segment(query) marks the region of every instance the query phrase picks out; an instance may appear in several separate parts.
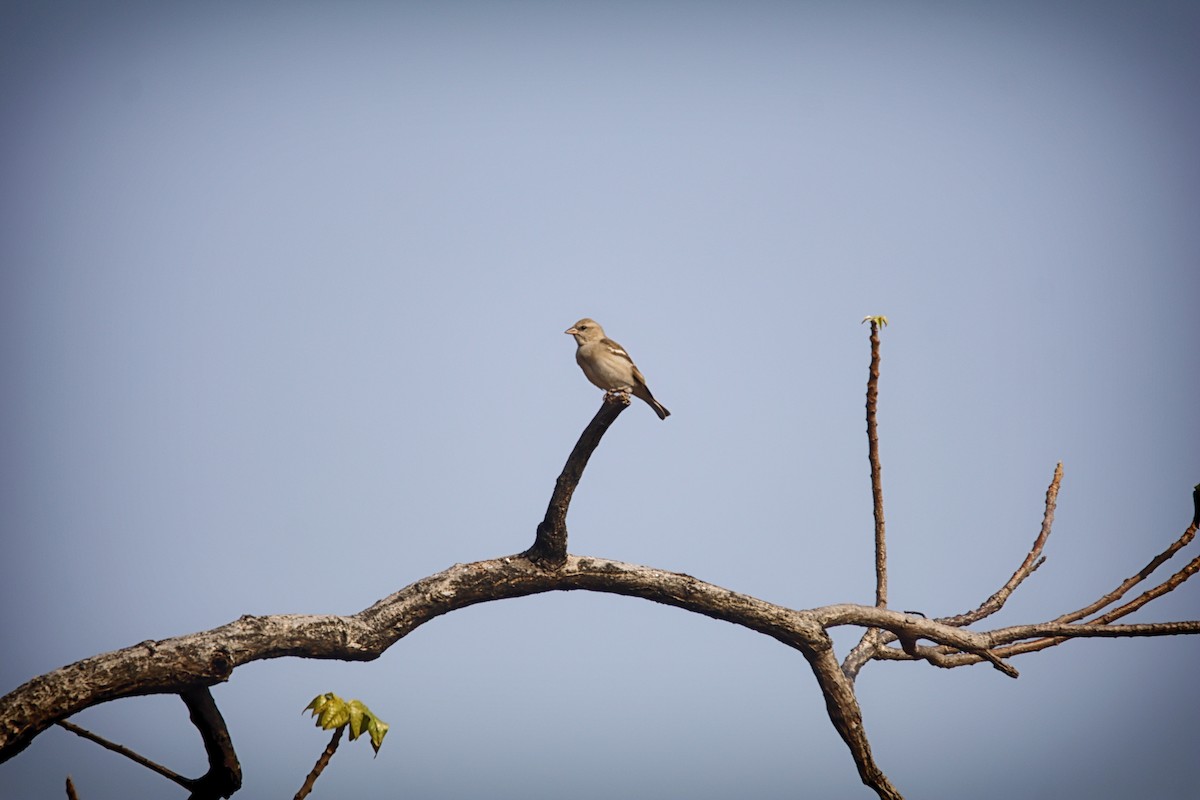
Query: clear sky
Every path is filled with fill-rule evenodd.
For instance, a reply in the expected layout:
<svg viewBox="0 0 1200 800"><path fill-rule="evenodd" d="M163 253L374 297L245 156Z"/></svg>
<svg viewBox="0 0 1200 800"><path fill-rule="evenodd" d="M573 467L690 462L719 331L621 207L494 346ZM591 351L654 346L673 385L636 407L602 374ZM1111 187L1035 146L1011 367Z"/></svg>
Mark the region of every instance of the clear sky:
<svg viewBox="0 0 1200 800"><path fill-rule="evenodd" d="M576 367L567 326L590 315L631 351L672 416L662 423L641 403L620 417L590 464L569 516L572 551L675 570L795 608L873 599L871 511L863 416L868 314L887 314L880 416L894 606L935 616L971 609L1003 583L1032 543L1055 462L1067 471L1047 560L996 621L1039 622L1087 603L1135 572L1186 527L1200 470L1196 343L1200 342L1200 5L1191 2L81 3L7 1L0 9L0 637L0 693L62 664L141 641L212 628L245 613L349 613L450 564L518 552L529 545L561 465L601 398ZM471 608L427 624L369 665L275 660L243 667L214 691L245 767L245 798L292 796L328 738L300 710L324 690L363 699L393 727L377 760L365 744L343 745L314 797L513 798L867 798L801 656L773 641L726 624L624 597L556 594ZM983 666L946 672L918 664L871 664L858 679L865 723L881 767L910 798L1010 797L1194 798L1200 638L1079 642L1016 660L1017 682ZM69 772L85 800L183 794L159 778L57 728L0 768L1 800L58 797ZM203 751L177 697L127 700L79 714L76 721L186 773L203 772ZM1200 618L1200 586L1187 586L1132 621Z"/></svg>

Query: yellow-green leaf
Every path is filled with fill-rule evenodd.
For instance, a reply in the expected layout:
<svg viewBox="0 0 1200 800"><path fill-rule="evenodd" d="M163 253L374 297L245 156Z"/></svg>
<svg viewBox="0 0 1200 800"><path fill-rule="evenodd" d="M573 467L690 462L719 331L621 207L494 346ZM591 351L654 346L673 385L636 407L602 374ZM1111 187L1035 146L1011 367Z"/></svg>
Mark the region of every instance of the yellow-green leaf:
<svg viewBox="0 0 1200 800"><path fill-rule="evenodd" d="M347 725L350 715L348 705L338 697L337 702L329 702L322 709L317 719L317 724L325 730L330 730Z"/></svg>
<svg viewBox="0 0 1200 800"><path fill-rule="evenodd" d="M318 726L327 730L350 726L350 741L357 739L365 730L369 733L376 756L389 726L372 713L365 703L355 699L348 702L333 693L325 693L314 698L304 710L312 712Z"/></svg>
<svg viewBox="0 0 1200 800"><path fill-rule="evenodd" d="M311 711L313 716L317 716L328 703L334 701L341 701L334 693L324 693L315 697L306 707L303 711Z"/></svg>
<svg viewBox="0 0 1200 800"><path fill-rule="evenodd" d="M368 731L370 735L372 746L377 756L384 738L389 728L388 724L383 722L376 717L372 715L368 727Z"/></svg>
<svg viewBox="0 0 1200 800"><path fill-rule="evenodd" d="M358 700L353 700L348 704L350 733L350 740L353 741L357 739L361 733L363 728L364 717L370 718L370 712L364 704Z"/></svg>

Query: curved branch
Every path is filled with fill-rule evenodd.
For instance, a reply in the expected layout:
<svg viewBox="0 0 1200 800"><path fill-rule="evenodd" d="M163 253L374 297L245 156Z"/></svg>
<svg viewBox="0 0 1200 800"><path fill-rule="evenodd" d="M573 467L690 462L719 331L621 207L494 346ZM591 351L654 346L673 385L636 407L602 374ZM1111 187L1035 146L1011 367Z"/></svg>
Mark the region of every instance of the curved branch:
<svg viewBox="0 0 1200 800"><path fill-rule="evenodd" d="M190 800L216 800L229 797L241 787L241 769L224 721L207 686L185 689L180 695L188 709L190 719L201 735L209 762L209 770L198 779L187 778L149 759L130 749L65 720L60 720L55 724L77 735L123 756L190 791Z"/></svg>
<svg viewBox="0 0 1200 800"><path fill-rule="evenodd" d="M811 617L678 574L601 559L568 557L559 571L547 571L524 557L514 556L453 566L412 584L352 616L316 615L247 616L211 630L137 645L87 658L33 679L0 699L0 762L15 756L47 727L86 708L123 697L182 692L198 685L211 685L227 680L237 667L256 661L285 657L363 661L377 659L387 648L430 619L474 604L558 590L586 589L641 597L742 624L796 647L819 640L823 632Z"/></svg>
<svg viewBox="0 0 1200 800"><path fill-rule="evenodd" d="M122 697L159 693L181 693L197 686L225 681L236 667L258 660L286 657L372 661L417 627L443 614L479 603L554 591L586 590L638 597L736 624L769 636L801 652L809 662L825 696L832 723L849 746L863 780L884 798L899 797L872 760L852 686L834 660L826 627L849 625L883 629L911 641L923 638L967 652L966 658L988 658L987 651L1010 636L1094 636L1200 634L1200 621L1147 626L1098 626L1053 623L981 634L914 615L871 606L843 604L805 610L790 609L698 580L692 576L599 558L568 556L560 570L550 571L519 555L454 566L414 583L353 616L305 615L246 616L213 630L138 645L88 658L33 679L0 699L0 762L20 753L43 729L85 708Z"/></svg>
<svg viewBox="0 0 1200 800"><path fill-rule="evenodd" d="M181 692L180 696L188 709L190 719L201 735L210 768L203 776L189 782L189 787L192 793L189 800L216 800L229 797L241 787L242 781L241 769L225 722L207 686L196 686Z"/></svg>
<svg viewBox="0 0 1200 800"><path fill-rule="evenodd" d="M559 568L567 559L567 538L566 517L571 499L589 459L605 433L622 411L629 406L630 400L627 394L607 393L601 407L579 438L556 482L544 519L537 527L534 544L524 555L532 561L553 568Z"/></svg>
<svg viewBox="0 0 1200 800"><path fill-rule="evenodd" d="M862 782L876 791L881 800L903 800L902 796L874 762L863 724L859 705L851 682L842 671L833 652L831 639L825 633L825 646L817 648L806 648L803 652L818 682L826 702L827 713L854 758Z"/></svg>
<svg viewBox="0 0 1200 800"><path fill-rule="evenodd" d="M975 609L955 616L937 619L943 624L955 626L965 626L998 612L1018 586L1044 563L1045 558L1042 554L1052 528L1057 498L1063 474L1062 463L1058 462L1046 494L1043 521L1039 533L1026 557L1006 583ZM851 681L855 680L862 667L874 658L901 659L896 650L885 647L899 638L894 634L881 632L876 636L864 636L843 661L842 670ZM923 652L921 656L938 666L947 666L939 656L945 652L940 650L938 654ZM902 652L912 656L918 655L914 648L903 647Z"/></svg>

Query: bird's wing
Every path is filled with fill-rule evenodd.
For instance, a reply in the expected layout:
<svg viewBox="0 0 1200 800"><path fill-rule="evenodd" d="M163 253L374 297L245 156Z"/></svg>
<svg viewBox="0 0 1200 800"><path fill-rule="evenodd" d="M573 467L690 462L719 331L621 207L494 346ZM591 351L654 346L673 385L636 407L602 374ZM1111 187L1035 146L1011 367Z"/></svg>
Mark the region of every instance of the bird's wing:
<svg viewBox="0 0 1200 800"><path fill-rule="evenodd" d="M633 363L631 358L624 348L614 341L605 337L600 343L612 354L622 358L627 361L632 365ZM636 366L633 368L636 370Z"/></svg>

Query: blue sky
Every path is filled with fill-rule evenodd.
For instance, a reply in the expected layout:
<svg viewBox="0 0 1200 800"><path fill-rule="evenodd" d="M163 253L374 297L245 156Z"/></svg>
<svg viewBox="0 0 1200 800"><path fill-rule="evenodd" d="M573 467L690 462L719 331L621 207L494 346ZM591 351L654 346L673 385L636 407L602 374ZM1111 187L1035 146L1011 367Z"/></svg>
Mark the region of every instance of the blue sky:
<svg viewBox="0 0 1200 800"><path fill-rule="evenodd" d="M996 618L999 625L1048 619L1105 593L1183 532L1200 472L1196 355L1200 290L1200 7L1190 3L6 3L0 11L0 437L2 553L0 690L93 653L217 626L245 613L349 613L448 565L527 548L565 457L601 399L575 366L566 326L591 315L633 354L672 417L663 423L640 403L622 416L594 456L572 506L570 550L683 572L793 608L873 599L871 511L863 417L867 314L887 314L880 416L894 606L940 616L974 607L1004 582L1032 543L1055 462L1066 469L1049 559ZM867 797L800 655L745 630L628 598L565 594L483 605L428 623L374 663L257 662L214 690L244 765L246 797L291 796L327 740L299 711L320 691L364 699L393 728L377 760L365 745L343 746L313 796L499 797ZM910 798L1005 797L1017 781L1028 797L1192 797L1200 640L1082 641L1016 660L1017 682L990 670L875 663L858 680L865 721L880 766ZM2 800L56 796L69 772L86 800L172 794L169 783L58 729L0 768ZM90 709L75 720L188 774L203 771L203 754L179 700L152 696ZM1133 620L1197 619L1200 603L1189 585Z"/></svg>

